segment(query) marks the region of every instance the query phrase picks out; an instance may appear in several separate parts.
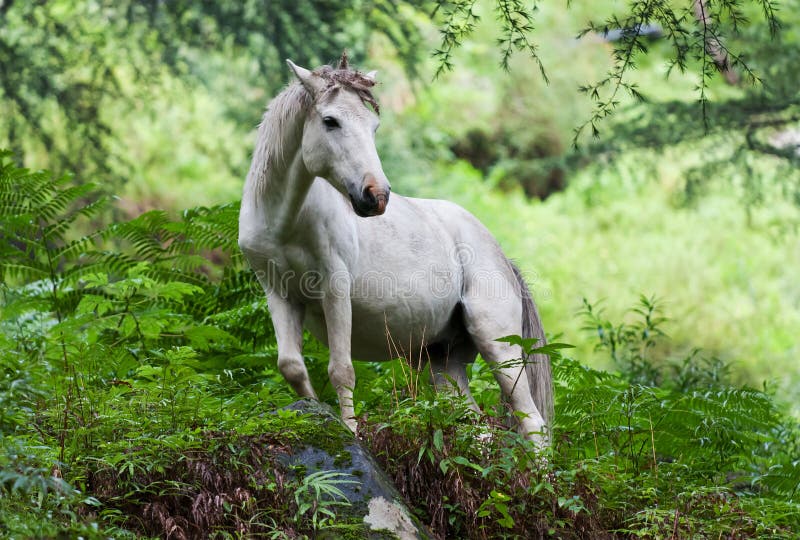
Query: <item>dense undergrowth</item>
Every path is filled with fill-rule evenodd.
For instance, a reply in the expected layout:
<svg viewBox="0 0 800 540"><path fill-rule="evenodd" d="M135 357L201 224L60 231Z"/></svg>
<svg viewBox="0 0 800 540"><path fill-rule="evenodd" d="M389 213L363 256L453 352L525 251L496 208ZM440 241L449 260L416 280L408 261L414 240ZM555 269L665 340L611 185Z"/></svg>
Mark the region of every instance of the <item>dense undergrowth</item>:
<svg viewBox="0 0 800 540"><path fill-rule="evenodd" d="M236 247L237 205L186 210L176 220L157 210L123 223L106 223L105 200L95 186L15 168L6 152L0 156L0 236L0 536L9 538L162 536L174 538L231 537L308 538L354 534L353 524L337 521L337 478L292 476L274 457L314 427L313 419L273 411L295 399L276 369L275 344L265 303ZM424 375L399 362L358 365L356 397L361 436L390 474L416 515L440 538L686 538L793 538L800 529L800 433L796 421L781 413L768 392L732 385L725 364L699 351L665 362L655 353L668 340L658 302L642 296L626 323L611 323L598 306L586 301L582 316L586 330L596 336L597 354L610 358L615 371L596 371L569 357L553 354L557 402L552 451L545 458L506 426L511 422L486 365L478 361L472 368L472 388L486 415L477 419L459 398L432 394ZM325 401L335 396L325 378L325 352L309 338L304 349L314 382Z"/></svg>

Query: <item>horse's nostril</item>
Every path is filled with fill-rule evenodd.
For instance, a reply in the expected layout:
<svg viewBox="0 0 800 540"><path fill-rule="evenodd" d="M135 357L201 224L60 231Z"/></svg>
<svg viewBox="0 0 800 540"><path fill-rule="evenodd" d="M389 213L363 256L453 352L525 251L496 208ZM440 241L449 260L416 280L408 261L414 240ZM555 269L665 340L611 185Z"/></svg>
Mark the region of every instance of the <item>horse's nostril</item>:
<svg viewBox="0 0 800 540"><path fill-rule="evenodd" d="M376 202L376 198L373 192L373 186L368 186L364 188L362 195L364 202L369 203L367 204L374 205Z"/></svg>
<svg viewBox="0 0 800 540"><path fill-rule="evenodd" d="M369 215L380 215L384 213L386 208L391 188L389 187L388 182L379 183L376 177L370 173L364 175L361 194L359 203L360 211L365 212Z"/></svg>
<svg viewBox="0 0 800 540"><path fill-rule="evenodd" d="M388 202L388 191L386 194L382 194L377 197L376 210L376 215L380 215L384 213Z"/></svg>

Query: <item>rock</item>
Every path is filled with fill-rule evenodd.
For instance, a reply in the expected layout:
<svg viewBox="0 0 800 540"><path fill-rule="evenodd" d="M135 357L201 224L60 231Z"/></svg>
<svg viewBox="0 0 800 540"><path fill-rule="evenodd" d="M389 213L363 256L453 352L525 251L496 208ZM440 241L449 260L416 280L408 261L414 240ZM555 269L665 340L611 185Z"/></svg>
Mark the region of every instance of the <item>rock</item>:
<svg viewBox="0 0 800 540"><path fill-rule="evenodd" d="M320 422L320 430L301 438L302 442L293 447L290 453L281 456L277 459L290 469L307 476L319 471L330 471L340 473L342 478L352 482L343 482L334 484L342 492L348 504L333 506L337 522L364 524L359 535L355 536L349 531L348 538L368 538L372 539L395 538L402 540L427 539L433 537L409 511L396 488L371 455L353 435L337 414L326 404L308 400L301 400L284 408L312 417Z"/></svg>
<svg viewBox="0 0 800 540"><path fill-rule="evenodd" d="M780 150L792 152L797 156L800 157L800 129L794 128L790 128L778 132L770 137L769 142L772 146Z"/></svg>

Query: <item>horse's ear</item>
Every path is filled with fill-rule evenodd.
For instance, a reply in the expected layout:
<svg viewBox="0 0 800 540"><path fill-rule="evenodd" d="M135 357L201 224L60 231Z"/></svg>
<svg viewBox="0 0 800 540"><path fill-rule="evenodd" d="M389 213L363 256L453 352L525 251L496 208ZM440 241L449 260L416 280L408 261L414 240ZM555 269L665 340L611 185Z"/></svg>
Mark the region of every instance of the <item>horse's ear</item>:
<svg viewBox="0 0 800 540"><path fill-rule="evenodd" d="M377 82L377 70L373 70L365 74L366 78L373 82Z"/></svg>
<svg viewBox="0 0 800 540"><path fill-rule="evenodd" d="M306 69L293 63L290 59L286 59L287 64L291 69L296 77L311 94L314 95L324 86L324 82L321 77Z"/></svg>

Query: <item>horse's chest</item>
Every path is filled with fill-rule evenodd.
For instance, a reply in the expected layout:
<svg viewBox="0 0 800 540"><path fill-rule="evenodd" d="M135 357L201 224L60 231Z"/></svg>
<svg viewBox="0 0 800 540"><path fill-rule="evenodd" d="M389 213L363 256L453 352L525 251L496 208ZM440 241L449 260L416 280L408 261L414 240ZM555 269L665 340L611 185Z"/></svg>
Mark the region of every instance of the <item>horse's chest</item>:
<svg viewBox="0 0 800 540"><path fill-rule="evenodd" d="M291 246L279 245L269 253L270 271L268 276L268 280L272 285L285 284L293 284L299 281L306 273L314 271L313 262L307 254L300 250Z"/></svg>
<svg viewBox="0 0 800 540"><path fill-rule="evenodd" d="M319 300L324 294L325 288L329 286L331 271L327 262L314 248L314 244L308 242L303 245L294 243L275 245L267 255L269 262L266 279L271 286L279 290L283 294L302 300Z"/></svg>

